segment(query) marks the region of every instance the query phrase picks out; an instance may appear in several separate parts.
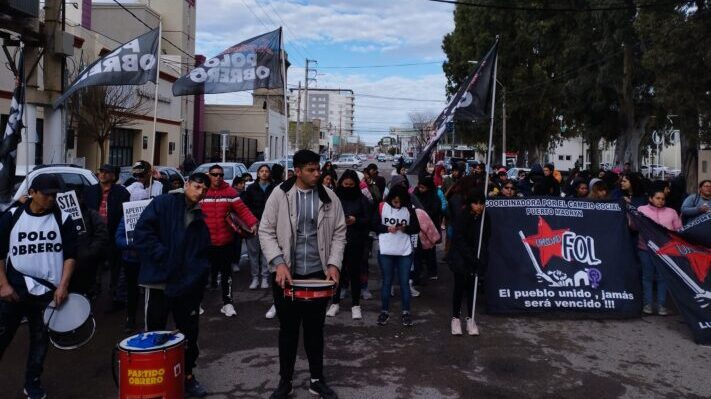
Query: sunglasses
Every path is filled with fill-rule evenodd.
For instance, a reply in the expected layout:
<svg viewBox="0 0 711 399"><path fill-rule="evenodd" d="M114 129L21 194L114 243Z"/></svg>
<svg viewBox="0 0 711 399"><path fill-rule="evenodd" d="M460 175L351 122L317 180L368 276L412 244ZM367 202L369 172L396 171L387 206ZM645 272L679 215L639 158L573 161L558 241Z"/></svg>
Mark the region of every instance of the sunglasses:
<svg viewBox="0 0 711 399"><path fill-rule="evenodd" d="M224 173L210 173L209 172L210 176L217 177L224 177Z"/></svg>

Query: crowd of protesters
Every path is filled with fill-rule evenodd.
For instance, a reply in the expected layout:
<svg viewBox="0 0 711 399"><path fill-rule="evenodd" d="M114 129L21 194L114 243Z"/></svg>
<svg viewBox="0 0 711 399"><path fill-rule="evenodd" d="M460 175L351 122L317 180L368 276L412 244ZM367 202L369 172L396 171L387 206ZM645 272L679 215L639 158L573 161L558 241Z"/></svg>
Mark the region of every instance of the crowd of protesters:
<svg viewBox="0 0 711 399"><path fill-rule="evenodd" d="M413 298L425 294L426 286L440 279L437 245L443 244L443 259L453 274L451 293L451 335L479 335L472 308L478 278L487 270L489 226L484 208L487 199L545 196L626 202L671 231L711 210L711 180L701 181L697 192L687 195L682 177L663 182L646 179L626 164L622 170L593 173L575 168L565 178L552 164L538 165L510 177L507 168L476 163L437 164L411 177L403 163L396 166L390 176L380 176L377 164L370 164L362 170L337 171L329 161L319 168L317 154L300 150L294 157L294 170L286 170L280 164L260 166L255 182L248 173L226 184L222 167L215 163L206 173L191 173L186 182L179 179L168 180L144 160L132 165L132 177L123 185L117 184L119 168L104 164L98 171L99 183L77 193L86 227L76 235L65 228L66 218L44 216L58 213L52 199L59 189L56 180L36 179L30 188L31 197L0 218L0 231L7 236L15 225L24 230L43 223L60 232L65 248L63 259L53 259L41 267L54 269L55 291L33 285L24 286L21 270L42 275L22 259L8 258L7 271L0 267L0 309L3 323L13 322L0 331L0 358L11 340L21 316L29 318L33 335L25 389L28 398L44 397L39 378L47 346L46 332L38 327L38 312L52 299L61 303L69 289L95 299L101 291L99 265L106 263L109 273L109 311L125 311L125 333L165 329L169 314L187 338L185 389L188 395L198 397L208 394L192 373L198 357L199 314L208 311L201 306L207 289L220 289L222 304L218 311L228 318L238 314L232 283L233 272L239 270L244 244L249 264L249 290L273 289L274 302L265 317L280 320L280 385L271 398L284 398L290 393L299 324L303 323L311 374L310 390L324 398L338 397L323 381L323 324L327 317L337 317L345 300L350 306L352 320L363 319L361 300L371 300L373 284L369 284L369 258L376 257L381 277L378 325L386 326L391 318L391 300L400 301L400 322L405 326L413 325ZM292 278L329 279L337 283L334 297L304 307L285 302L283 288ZM640 240L638 246L643 275L644 314L658 313L666 316L666 286ZM129 241L122 208L124 202L153 199L143 212ZM136 322L142 290L145 308L143 324ZM13 238L0 235L0 248L6 254ZM195 162L188 158L183 168L192 171ZM462 300L466 301L466 313L462 315Z"/></svg>

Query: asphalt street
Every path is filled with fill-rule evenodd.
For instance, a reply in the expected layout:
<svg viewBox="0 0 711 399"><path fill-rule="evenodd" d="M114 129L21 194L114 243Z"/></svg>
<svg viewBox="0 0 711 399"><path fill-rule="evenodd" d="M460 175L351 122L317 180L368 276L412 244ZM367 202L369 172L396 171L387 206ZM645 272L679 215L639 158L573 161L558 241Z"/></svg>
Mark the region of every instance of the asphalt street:
<svg viewBox="0 0 711 399"><path fill-rule="evenodd" d="M350 299L343 300L341 314L326 321L326 379L342 398L711 398L711 348L696 345L678 313L668 317L651 316L625 320L595 320L572 318L529 316L503 317L486 315L484 304L478 307L477 320L482 334L477 337L450 335L451 274L444 263L439 263L440 277L423 288L421 297L412 299L414 326L403 327L396 316L385 326L377 326L375 322L380 306L378 267L374 258L370 260L372 300L362 302L364 319L355 322L350 315ZM242 270L235 274L237 317L228 319L218 312L221 304L219 290L208 290L203 305L206 311L201 320L200 346L201 352L196 375L211 394L209 398L266 398L278 383L277 321L263 317L271 303L271 290L248 290L249 273L244 262ZM105 296L95 303L97 334L87 346L73 351L49 350L42 381L50 398L117 398L118 392L112 378L111 352L116 343L124 337L121 314L104 314ZM0 364L0 398L20 398L28 343L26 326L22 326ZM304 351L300 349L294 381L296 398L308 398L308 369ZM397 315L400 304L397 292L390 309Z"/></svg>

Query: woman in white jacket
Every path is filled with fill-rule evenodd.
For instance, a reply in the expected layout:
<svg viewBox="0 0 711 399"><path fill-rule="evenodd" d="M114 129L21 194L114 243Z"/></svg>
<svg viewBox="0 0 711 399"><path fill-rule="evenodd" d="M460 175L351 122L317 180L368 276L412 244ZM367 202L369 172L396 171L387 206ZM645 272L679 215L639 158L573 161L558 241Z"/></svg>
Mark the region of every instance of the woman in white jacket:
<svg viewBox="0 0 711 399"><path fill-rule="evenodd" d="M410 306L409 273L412 262L413 250L411 235L419 234L420 228L419 223L407 189L403 186L397 185L391 188L385 202L381 203L377 212L373 213L373 230L378 234L379 244L379 254L378 258L382 276L381 299L381 313L376 321L380 325L385 325L390 318L389 311L390 294L393 276L397 273L402 293L402 322L404 326L412 326L412 320Z"/></svg>

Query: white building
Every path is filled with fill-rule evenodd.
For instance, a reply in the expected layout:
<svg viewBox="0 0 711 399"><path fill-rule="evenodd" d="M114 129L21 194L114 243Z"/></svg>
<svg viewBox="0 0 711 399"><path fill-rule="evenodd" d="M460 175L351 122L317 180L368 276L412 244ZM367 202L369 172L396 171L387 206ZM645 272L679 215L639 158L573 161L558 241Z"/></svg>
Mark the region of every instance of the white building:
<svg viewBox="0 0 711 399"><path fill-rule="evenodd" d="M309 88L307 100L305 89L300 90L291 88L289 92L288 100L289 104L289 121L297 121L298 117L302 122L317 119L321 120L321 128L326 133L323 137L332 136L348 137L353 133L355 104L353 91L348 89ZM327 143L319 143L323 145Z"/></svg>

